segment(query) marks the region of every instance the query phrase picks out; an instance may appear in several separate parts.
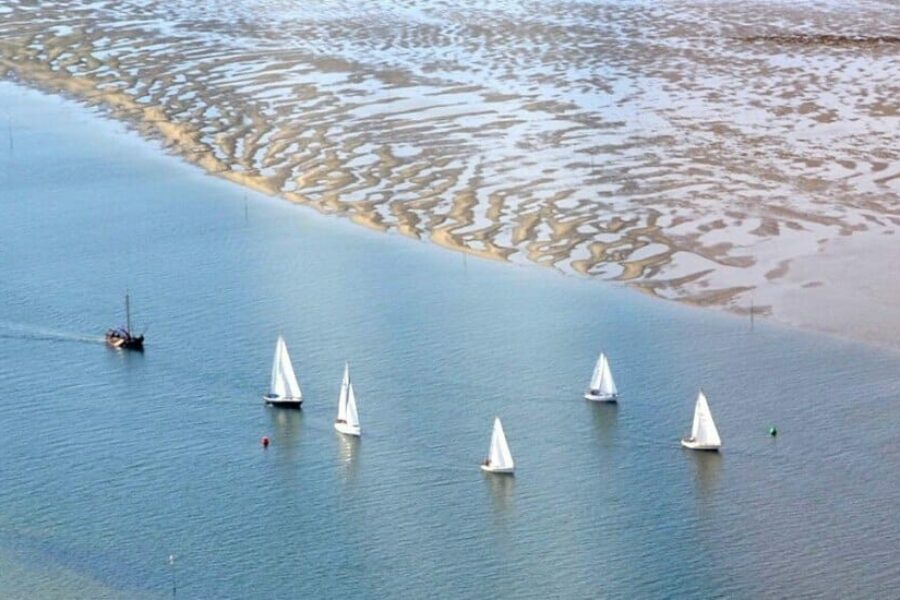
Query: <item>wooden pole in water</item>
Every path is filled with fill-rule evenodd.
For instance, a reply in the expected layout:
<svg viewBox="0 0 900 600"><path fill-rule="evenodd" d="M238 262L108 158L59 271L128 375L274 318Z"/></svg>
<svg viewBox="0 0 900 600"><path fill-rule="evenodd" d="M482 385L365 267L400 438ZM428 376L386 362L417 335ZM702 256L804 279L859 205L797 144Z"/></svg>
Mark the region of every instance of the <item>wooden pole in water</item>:
<svg viewBox="0 0 900 600"><path fill-rule="evenodd" d="M176 557L174 554L170 554L168 559L168 563L171 568L172 584L172 598L175 599L177 594L177 589L176 574L175 565Z"/></svg>
<svg viewBox="0 0 900 600"><path fill-rule="evenodd" d="M750 312L750 329L752 333L754 329L754 301L752 296L751 295Z"/></svg>

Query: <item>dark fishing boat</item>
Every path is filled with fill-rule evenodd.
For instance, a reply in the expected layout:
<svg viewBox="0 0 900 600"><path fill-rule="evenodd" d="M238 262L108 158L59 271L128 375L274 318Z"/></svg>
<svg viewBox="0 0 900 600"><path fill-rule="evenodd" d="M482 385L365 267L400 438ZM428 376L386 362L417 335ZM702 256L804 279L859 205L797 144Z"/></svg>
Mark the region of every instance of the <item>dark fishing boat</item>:
<svg viewBox="0 0 900 600"><path fill-rule="evenodd" d="M106 342L110 347L139 351L143 351L144 335L133 335L131 329L130 306L130 298L127 292L125 297L126 313L126 326L107 330L105 337Z"/></svg>

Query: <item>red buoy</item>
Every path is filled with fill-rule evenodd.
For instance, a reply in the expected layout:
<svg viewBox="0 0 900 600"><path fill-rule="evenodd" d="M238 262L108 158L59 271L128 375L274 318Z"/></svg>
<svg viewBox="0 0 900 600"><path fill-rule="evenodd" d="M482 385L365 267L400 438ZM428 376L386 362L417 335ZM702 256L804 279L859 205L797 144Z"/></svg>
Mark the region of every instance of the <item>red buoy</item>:
<svg viewBox="0 0 900 600"><path fill-rule="evenodd" d="M268 436L263 436L261 439L262 447L266 448L270 445L270 440Z"/></svg>

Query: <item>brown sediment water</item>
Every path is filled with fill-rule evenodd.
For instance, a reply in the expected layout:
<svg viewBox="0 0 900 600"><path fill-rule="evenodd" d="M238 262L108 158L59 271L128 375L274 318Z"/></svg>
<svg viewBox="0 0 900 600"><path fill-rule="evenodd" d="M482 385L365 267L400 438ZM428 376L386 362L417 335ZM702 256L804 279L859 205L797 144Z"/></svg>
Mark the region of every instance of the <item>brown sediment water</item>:
<svg viewBox="0 0 900 600"><path fill-rule="evenodd" d="M8 78L97 106L213 174L379 231L394 232L486 258L551 266L564 271L625 282L660 297L744 312L752 294L767 299L761 310L783 320L810 325L797 312L858 310L842 303L850 290L863 290L861 299L887 298L900 276L892 258L900 249L900 129L900 18L891 3L674 2L656 6L612 2L509 5L488 3L359 6L348 2L291 6L280 3L101 2L8 2L0 11L0 71ZM844 260L850 251L869 264L883 260L877 269L849 267L840 277L820 278L808 265ZM879 300L864 337L879 337L876 319L900 322L900 303ZM892 332L879 341L900 342Z"/></svg>

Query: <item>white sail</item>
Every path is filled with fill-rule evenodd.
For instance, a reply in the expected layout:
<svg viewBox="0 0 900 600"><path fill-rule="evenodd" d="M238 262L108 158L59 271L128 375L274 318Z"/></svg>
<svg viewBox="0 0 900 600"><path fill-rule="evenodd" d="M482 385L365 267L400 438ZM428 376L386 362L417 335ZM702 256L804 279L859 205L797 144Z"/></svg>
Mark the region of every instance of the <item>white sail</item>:
<svg viewBox="0 0 900 600"><path fill-rule="evenodd" d="M348 394L346 406L346 421L350 427L358 429L359 427L359 420L355 397L355 396L352 384L351 382L348 387Z"/></svg>
<svg viewBox="0 0 900 600"><path fill-rule="evenodd" d="M599 387L598 388L602 394L613 396L617 395L617 390L608 360L604 354L601 354L602 367Z"/></svg>
<svg viewBox="0 0 900 600"><path fill-rule="evenodd" d="M345 369L339 394L337 421L347 421L347 409L350 384L349 375L349 365L345 363Z"/></svg>
<svg viewBox="0 0 900 600"><path fill-rule="evenodd" d="M293 398L298 399L302 397L302 393L292 365L285 341L283 337L279 336L276 345L275 354L273 362L270 385L270 395L282 398Z"/></svg>
<svg viewBox="0 0 900 600"><path fill-rule="evenodd" d="M700 445L714 447L721 446L721 440L715 424L713 420L706 396L701 389L696 402L695 409L691 432L691 437L693 441Z"/></svg>
<svg viewBox="0 0 900 600"><path fill-rule="evenodd" d="M283 391L281 382L279 362L281 347L284 342L280 335L277 340L273 359L270 380L269 395L274 396L280 395L279 390Z"/></svg>
<svg viewBox="0 0 900 600"><path fill-rule="evenodd" d="M359 436L360 434L359 420L354 390L349 373L349 364L345 364L345 369L342 381L338 402L338 411L335 423L335 429L343 434Z"/></svg>
<svg viewBox="0 0 900 600"><path fill-rule="evenodd" d="M596 362L595 365L590 382L589 389L592 390L598 390L601 382L604 360L605 362L605 357L603 353L601 353Z"/></svg>
<svg viewBox="0 0 900 600"><path fill-rule="evenodd" d="M589 392L597 393L602 396L613 398L617 395L617 390L607 358L605 354L601 353L595 365L590 382Z"/></svg>
<svg viewBox="0 0 900 600"><path fill-rule="evenodd" d="M513 470L514 463L499 416L495 418L489 453L489 466L493 469Z"/></svg>

